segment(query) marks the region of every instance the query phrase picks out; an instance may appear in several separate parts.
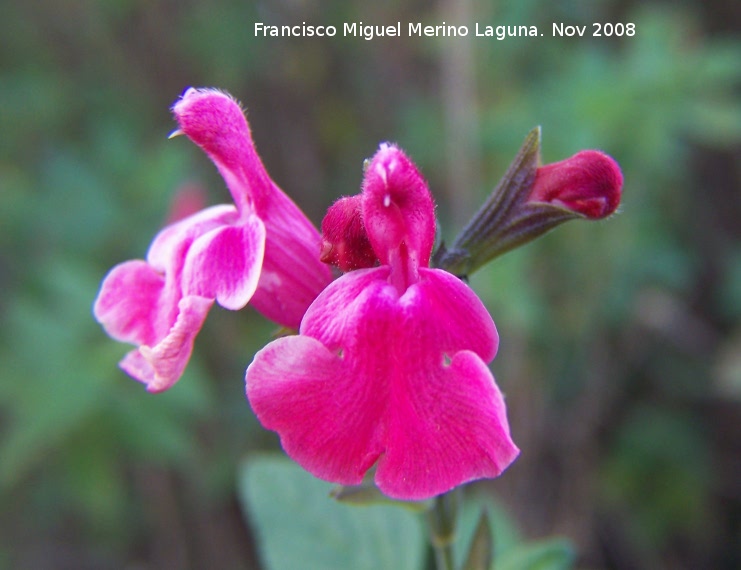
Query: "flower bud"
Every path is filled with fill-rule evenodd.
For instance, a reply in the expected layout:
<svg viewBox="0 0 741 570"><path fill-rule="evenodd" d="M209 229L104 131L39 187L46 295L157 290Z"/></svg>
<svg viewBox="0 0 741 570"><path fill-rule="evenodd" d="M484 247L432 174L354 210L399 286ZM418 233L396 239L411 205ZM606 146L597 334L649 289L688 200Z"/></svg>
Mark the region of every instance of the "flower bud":
<svg viewBox="0 0 741 570"><path fill-rule="evenodd" d="M322 222L322 247L320 255L321 261L337 267L344 272L364 268L372 267L378 264L378 259L372 248L363 224L361 195L339 198L328 210Z"/></svg>
<svg viewBox="0 0 741 570"><path fill-rule="evenodd" d="M623 178L619 165L609 156L596 150L584 150L565 160L542 166L537 169L533 186L527 202L544 202L576 212L590 219L602 219L614 213L620 202Z"/></svg>
<svg viewBox="0 0 741 570"><path fill-rule="evenodd" d="M462 277L469 275L499 255L529 242L564 222L573 219L595 220L607 217L615 211L620 203L623 179L619 166L611 157L598 151L586 150L560 162L539 167L540 147L540 128L536 127L528 135L512 163L499 183L476 214L448 248L443 244L434 256L434 265Z"/></svg>

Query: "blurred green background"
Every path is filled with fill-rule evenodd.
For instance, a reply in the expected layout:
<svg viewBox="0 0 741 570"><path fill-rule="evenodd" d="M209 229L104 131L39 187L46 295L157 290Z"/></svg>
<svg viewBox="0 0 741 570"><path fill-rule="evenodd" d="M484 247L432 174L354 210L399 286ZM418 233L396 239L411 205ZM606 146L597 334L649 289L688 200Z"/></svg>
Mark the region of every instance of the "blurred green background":
<svg viewBox="0 0 741 570"><path fill-rule="evenodd" d="M91 318L91 306L102 276L119 261L143 256L180 187L200 184L209 204L229 201L224 185L205 156L185 138L166 139L174 124L167 109L187 86L216 86L232 92L247 108L258 150L272 176L318 225L332 199L358 191L363 160L385 139L399 143L421 167L437 200L444 239L451 240L504 172L526 133L538 123L543 127L543 160L552 163L585 148L601 148L621 162L625 178L622 212L604 223L571 223L489 265L471 280L496 320L502 343L492 369L507 397L512 433L523 454L501 478L487 484L525 537L563 535L576 547L578 568L636 569L739 568L741 563L741 10L737 1L634 2L611 0L390 2L194 0L3 0L0 4L0 554L0 568L258 568L259 558L235 491L240 461L259 450L276 448L277 439L260 428L244 398L244 368L275 329L254 311L211 311L185 376L171 391L153 397L115 366L128 347L111 341ZM536 24L547 34L541 38L398 38L254 38L253 23L389 23ZM550 38L552 21L591 26L592 22L634 22L634 38Z"/></svg>

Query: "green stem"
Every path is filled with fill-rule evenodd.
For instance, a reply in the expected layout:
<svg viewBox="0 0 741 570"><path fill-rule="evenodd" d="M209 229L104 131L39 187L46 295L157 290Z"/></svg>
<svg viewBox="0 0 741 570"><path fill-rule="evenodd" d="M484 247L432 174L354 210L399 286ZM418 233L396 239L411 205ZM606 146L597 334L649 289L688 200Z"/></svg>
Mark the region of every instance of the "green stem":
<svg viewBox="0 0 741 570"><path fill-rule="evenodd" d="M437 570L454 570L454 565L452 549L452 545L447 545L435 548L436 565Z"/></svg>
<svg viewBox="0 0 741 570"><path fill-rule="evenodd" d="M430 531L430 538L435 554L437 570L455 570L455 565L453 557L453 547L456 537L456 523L460 498L460 492L456 489L448 493L436 497L432 508L426 513Z"/></svg>

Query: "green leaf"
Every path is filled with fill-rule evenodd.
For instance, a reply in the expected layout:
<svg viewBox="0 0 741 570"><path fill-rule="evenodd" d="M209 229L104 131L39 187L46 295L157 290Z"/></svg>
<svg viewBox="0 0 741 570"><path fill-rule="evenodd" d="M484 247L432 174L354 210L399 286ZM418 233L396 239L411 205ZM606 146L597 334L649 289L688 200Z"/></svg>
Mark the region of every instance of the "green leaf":
<svg viewBox="0 0 741 570"><path fill-rule="evenodd" d="M391 506L372 506L356 507L336 502L329 497L332 485L315 478L286 458L278 456L261 456L248 459L242 467L239 479L239 490L243 509L256 533L263 564L269 570L319 569L326 570L400 568L413 570L422 568L426 544L419 518L406 510Z"/></svg>
<svg viewBox="0 0 741 570"><path fill-rule="evenodd" d="M363 484L351 486L335 486L330 493L330 496L338 502L358 506L381 505L388 505L401 507L415 513L421 513L429 510L432 504L432 500L420 501L402 501L393 499L383 494L375 485L372 480L363 481Z"/></svg>
<svg viewBox="0 0 741 570"><path fill-rule="evenodd" d="M568 570L572 568L575 558L575 553L569 541L559 538L553 538L537 542L532 542L520 545L508 551L506 555L496 560L495 570Z"/></svg>
<svg viewBox="0 0 741 570"><path fill-rule="evenodd" d="M489 530L491 537L495 559L499 559L511 549L516 547L522 540L512 521L501 505L490 495L469 492L470 487L466 491L457 528L457 538L454 548L456 567L461 567L477 539L482 511L486 513Z"/></svg>
<svg viewBox="0 0 741 570"><path fill-rule="evenodd" d="M476 542L484 540L481 518L486 514L489 539L493 545L493 563L484 567L493 570L571 570L575 559L575 553L569 539L557 537L550 537L535 541L524 541L508 514L493 496L474 492L466 496L459 523L459 533L455 551L456 567L461 567L465 570L482 566L463 566L471 561L471 552L478 548Z"/></svg>
<svg viewBox="0 0 741 570"><path fill-rule="evenodd" d="M468 556L462 570L487 570L491 567L493 556L493 539L486 509L482 511L471 544L468 551Z"/></svg>
<svg viewBox="0 0 741 570"><path fill-rule="evenodd" d="M4 491L23 478L28 469L40 462L71 433L100 410L112 378L99 376L98 360L103 353L92 350L89 339L96 326L89 315L91 301L79 292L89 290L87 275L51 262L47 266L48 277L55 283L49 297L40 301L27 294L16 296L5 318L2 331L4 344L0 350L4 376L0 388L0 409L7 421L4 438L0 443L0 491Z"/></svg>

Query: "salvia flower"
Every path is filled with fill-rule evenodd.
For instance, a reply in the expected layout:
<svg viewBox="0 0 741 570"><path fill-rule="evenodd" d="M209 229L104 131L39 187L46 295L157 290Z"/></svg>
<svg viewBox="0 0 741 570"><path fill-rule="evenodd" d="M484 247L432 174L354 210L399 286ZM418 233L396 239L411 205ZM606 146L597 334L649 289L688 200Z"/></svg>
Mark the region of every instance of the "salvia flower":
<svg viewBox="0 0 741 570"><path fill-rule="evenodd" d="M446 269L460 276L467 276L497 256L526 243L564 222L573 219L602 219L614 213L619 205L622 193L623 177L619 166L615 160L600 151L586 150L557 163L540 166L540 128L536 128L527 136L523 145L502 179L484 204L449 248L442 247L435 253L435 265Z"/></svg>
<svg viewBox="0 0 741 570"><path fill-rule="evenodd" d="M434 205L426 184L415 166L398 147L384 144L366 168L360 202L362 221L379 266L347 272L327 287L307 310L297 335L277 339L258 352L246 373L246 393L256 414L265 427L278 432L285 452L315 476L344 485L360 484L369 468L375 466L375 481L381 492L396 499L417 500L438 495L470 480L498 476L520 453L510 438L504 400L487 365L495 356L499 340L493 321L480 300L464 282L446 271L429 267L435 232Z"/></svg>
<svg viewBox="0 0 741 570"><path fill-rule="evenodd" d="M94 306L94 315L112 338L138 346L125 356L120 365L129 375L146 384L149 391L156 392L169 388L180 378L191 355L193 342L214 302L235 311L250 302L267 317L284 326L297 328L307 307L331 279L330 270L316 258L321 242L320 235L300 210L271 180L256 152L247 121L238 103L225 93L210 89L189 89L172 108L179 127L175 134L185 134L206 152L221 173L232 195L235 204L212 206L169 225L156 236L149 249L146 260L127 261L113 268L104 280Z"/></svg>

